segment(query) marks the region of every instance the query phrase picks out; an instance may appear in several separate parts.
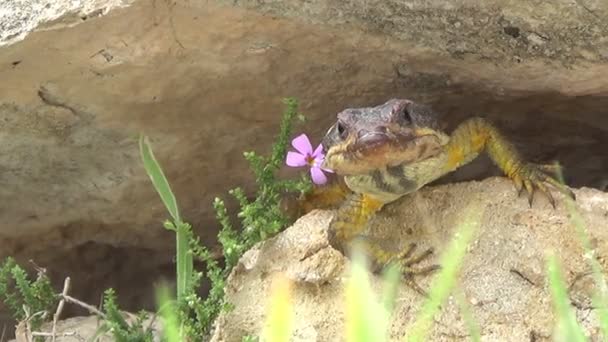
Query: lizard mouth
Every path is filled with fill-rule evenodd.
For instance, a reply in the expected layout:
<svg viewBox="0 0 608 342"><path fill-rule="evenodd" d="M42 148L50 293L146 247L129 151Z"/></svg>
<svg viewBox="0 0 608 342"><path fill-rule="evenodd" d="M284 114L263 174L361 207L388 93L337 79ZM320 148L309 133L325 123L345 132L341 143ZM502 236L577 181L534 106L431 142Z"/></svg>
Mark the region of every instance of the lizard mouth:
<svg viewBox="0 0 608 342"><path fill-rule="evenodd" d="M386 129L382 129L381 131L374 131L362 133L359 137L354 139L345 153L361 154L360 155L364 156L368 154L384 152L387 148L394 149L401 149L408 148L416 137L411 134L405 133L394 133Z"/></svg>
<svg viewBox="0 0 608 342"><path fill-rule="evenodd" d="M410 130L399 132L392 132L388 130L366 132L357 137L350 136L345 141L337 143L329 147L322 166L342 175L357 175L366 174L378 169L420 161L438 154L442 146L440 137L432 132Z"/></svg>
<svg viewBox="0 0 608 342"><path fill-rule="evenodd" d="M357 139L356 143L359 145L369 145L380 144L388 142L391 138L388 133L384 132L380 132L374 131L372 132L367 132L363 134Z"/></svg>

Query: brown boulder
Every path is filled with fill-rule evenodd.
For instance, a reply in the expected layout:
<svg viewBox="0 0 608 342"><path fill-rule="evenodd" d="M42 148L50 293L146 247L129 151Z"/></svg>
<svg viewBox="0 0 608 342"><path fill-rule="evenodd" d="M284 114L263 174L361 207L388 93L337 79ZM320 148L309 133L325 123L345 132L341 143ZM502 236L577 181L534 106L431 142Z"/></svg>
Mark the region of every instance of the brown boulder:
<svg viewBox="0 0 608 342"><path fill-rule="evenodd" d="M483 181L427 187L388 206L372 222L368 233L375 237L386 238L403 247L414 241L420 248L433 247L439 255L453 236L456 225L464 219L463 213L472 208L480 210L482 217L463 262L457 285L464 295L474 320L480 328L483 341L522 341L538 338L550 338L553 331L553 308L546 275L546 252L552 250L558 253L577 317L592 340L599 340L598 312L592 307L590 297L594 289L592 276L574 225L561 196L556 210L543 198L539 197L531 208L524 197L518 197L511 182L504 178L491 178ZM226 289L227 299L236 306L234 310L221 315L212 341L237 342L247 335L259 335L265 318L273 275L284 273L293 283L295 321L292 341L342 341L344 336L344 285L350 261L328 245L326 234L332 211L312 211L278 236L257 245L243 256L231 274ZM582 217L595 253L605 271L608 252L608 194L584 187L575 191L577 198L576 209ZM403 283L398 288L396 307L390 322L390 340L401 340L414 320L425 298ZM452 294L436 318L428 340L437 341L450 341L469 338L468 330L459 307ZM371 284L378 298L383 284L381 277L373 275ZM422 287L429 287L430 277L416 279ZM427 262L438 262L437 255Z"/></svg>

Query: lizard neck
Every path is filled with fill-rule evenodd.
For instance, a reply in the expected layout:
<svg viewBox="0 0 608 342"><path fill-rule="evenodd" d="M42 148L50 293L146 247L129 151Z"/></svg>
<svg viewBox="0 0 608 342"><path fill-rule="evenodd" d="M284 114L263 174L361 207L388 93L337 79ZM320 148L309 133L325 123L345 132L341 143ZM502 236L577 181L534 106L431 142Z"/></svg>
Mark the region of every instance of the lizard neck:
<svg viewBox="0 0 608 342"><path fill-rule="evenodd" d="M357 193L362 193L385 203L391 202L405 195L416 191L422 187L449 172L445 167L447 163L448 157L447 153L441 152L440 154L415 163L399 165L382 169L375 170L369 174L352 176L347 176L344 178L345 182L350 189Z"/></svg>

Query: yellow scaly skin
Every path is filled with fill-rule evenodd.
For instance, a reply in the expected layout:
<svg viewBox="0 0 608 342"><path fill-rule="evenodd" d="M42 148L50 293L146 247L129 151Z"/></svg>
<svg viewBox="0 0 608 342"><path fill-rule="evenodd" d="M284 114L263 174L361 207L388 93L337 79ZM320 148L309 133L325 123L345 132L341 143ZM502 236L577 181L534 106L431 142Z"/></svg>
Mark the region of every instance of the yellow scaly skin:
<svg viewBox="0 0 608 342"><path fill-rule="evenodd" d="M487 153L498 167L514 182L518 191L527 190L530 206L536 189L544 193L555 208L555 202L546 184L550 184L574 199L573 193L545 172L555 170L550 166L540 166L525 162L519 155L514 146L487 120L477 117L469 119L462 123L449 136L441 131L437 114L408 100L393 99L378 107L347 109L338 114L338 122L330 128L323 141L326 152L324 167L334 170L345 181L335 185L315 189L300 205L305 213L316 207L326 208L339 205L338 211L329 227L329 241L332 247L346 254L355 242L359 243L374 263L376 271L393 261L398 263L407 283L420 293L425 293L413 280L413 276L426 274L438 268L436 264L423 268L411 267L433 253L430 249L414 257L415 244L411 244L401 252L388 251L370 237L362 235L370 220L386 204L414 191L444 175L470 162L483 152Z"/></svg>

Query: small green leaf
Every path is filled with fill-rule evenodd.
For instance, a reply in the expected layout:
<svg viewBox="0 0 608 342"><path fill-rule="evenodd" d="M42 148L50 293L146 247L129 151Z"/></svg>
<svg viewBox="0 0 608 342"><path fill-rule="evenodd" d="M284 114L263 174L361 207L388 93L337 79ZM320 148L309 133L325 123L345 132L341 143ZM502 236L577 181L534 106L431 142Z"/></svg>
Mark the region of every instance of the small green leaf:
<svg viewBox="0 0 608 342"><path fill-rule="evenodd" d="M548 256L547 267L549 278L549 283L555 309L555 315L557 319L557 329L554 334L558 337L556 341L563 341L582 342L587 341L581 328L576 320L576 316L570 303L569 297L559 263L555 255L552 253Z"/></svg>
<svg viewBox="0 0 608 342"><path fill-rule="evenodd" d="M147 137L141 135L139 141L140 153L146 170L155 188L159 194L165 206L176 223L181 221L176 199L162 170L153 153Z"/></svg>
<svg viewBox="0 0 608 342"><path fill-rule="evenodd" d="M172 231L176 231L176 228L172 221L166 220L163 224L164 227L168 230Z"/></svg>

